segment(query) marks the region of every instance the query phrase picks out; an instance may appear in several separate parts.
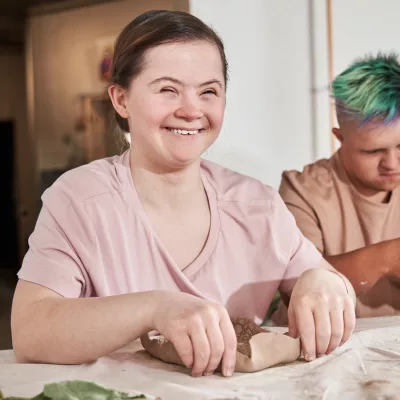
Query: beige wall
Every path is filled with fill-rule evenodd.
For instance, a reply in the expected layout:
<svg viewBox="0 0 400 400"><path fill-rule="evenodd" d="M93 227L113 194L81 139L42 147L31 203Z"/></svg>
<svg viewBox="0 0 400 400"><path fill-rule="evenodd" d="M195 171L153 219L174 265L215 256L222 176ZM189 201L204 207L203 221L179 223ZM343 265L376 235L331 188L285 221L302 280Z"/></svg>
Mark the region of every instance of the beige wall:
<svg viewBox="0 0 400 400"><path fill-rule="evenodd" d="M100 93L104 85L99 82L96 75L95 55L98 47L96 41L103 38L116 36L122 28L136 16L141 13L151 9L183 9L187 8L188 1L174 0L123 0L45 15L30 16L30 35L29 40L32 47L33 85L33 130L38 142L38 169L63 168L67 162L66 150L61 140L62 136L73 131L76 119L79 115L79 106L78 95L85 93Z"/></svg>
<svg viewBox="0 0 400 400"><path fill-rule="evenodd" d="M35 155L35 144L30 141L27 132L26 119L25 58L23 52L0 52L0 120L13 119L15 122L15 145L16 191L19 225L21 257L25 250L27 237L36 218L36 209L37 201L35 196L33 196L35 184L35 175L33 166ZM23 216L24 212L28 215Z"/></svg>

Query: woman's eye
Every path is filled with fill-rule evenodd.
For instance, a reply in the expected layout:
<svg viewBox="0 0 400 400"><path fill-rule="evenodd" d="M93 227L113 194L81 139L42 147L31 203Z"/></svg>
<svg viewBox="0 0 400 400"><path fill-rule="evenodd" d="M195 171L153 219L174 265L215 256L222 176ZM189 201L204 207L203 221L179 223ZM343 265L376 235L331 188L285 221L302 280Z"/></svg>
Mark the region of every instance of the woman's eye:
<svg viewBox="0 0 400 400"><path fill-rule="evenodd" d="M176 93L176 91L172 88L162 88L161 91L162 92Z"/></svg>
<svg viewBox="0 0 400 400"><path fill-rule="evenodd" d="M216 91L212 89L209 89L205 91L204 90L203 94L212 95L216 95Z"/></svg>

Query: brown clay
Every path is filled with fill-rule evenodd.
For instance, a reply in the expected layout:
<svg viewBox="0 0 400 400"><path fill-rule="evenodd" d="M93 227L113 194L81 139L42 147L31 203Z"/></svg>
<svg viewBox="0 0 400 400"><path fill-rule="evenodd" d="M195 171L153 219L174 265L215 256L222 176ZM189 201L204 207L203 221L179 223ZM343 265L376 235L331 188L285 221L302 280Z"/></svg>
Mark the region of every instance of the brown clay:
<svg viewBox="0 0 400 400"><path fill-rule="evenodd" d="M267 332L252 321L246 318L240 317L236 318L231 319L236 334L237 340L237 351L245 355L251 359L251 352L250 339L255 335L263 332Z"/></svg>
<svg viewBox="0 0 400 400"><path fill-rule="evenodd" d="M300 340L292 338L284 334L268 331L260 327L252 321L246 318L238 317L240 318L232 318L232 323L236 333L237 339L237 352L235 372L255 372L278 364L292 362L298 359L300 355ZM141 339L141 343L147 352L154 357L168 363L183 365L182 361L178 355L172 342L161 336L149 339L148 335L144 335ZM221 371L219 367L216 371Z"/></svg>

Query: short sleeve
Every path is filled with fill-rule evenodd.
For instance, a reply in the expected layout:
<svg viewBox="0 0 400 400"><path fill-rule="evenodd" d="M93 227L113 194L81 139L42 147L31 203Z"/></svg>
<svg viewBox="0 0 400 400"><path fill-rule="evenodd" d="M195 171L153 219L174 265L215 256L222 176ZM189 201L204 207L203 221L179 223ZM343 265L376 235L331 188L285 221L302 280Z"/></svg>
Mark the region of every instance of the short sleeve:
<svg viewBox="0 0 400 400"><path fill-rule="evenodd" d="M64 297L70 298L89 297L92 290L90 280L85 268L85 261L94 256L95 252L94 236L90 229L88 218L83 210L82 204L74 199L74 195L60 179L42 195L43 205L34 230L29 239L29 248L18 275L20 279L41 285L50 289Z"/></svg>
<svg viewBox="0 0 400 400"><path fill-rule="evenodd" d="M273 205L274 245L278 256L282 264L286 266L286 270L284 276L280 285L279 290L284 293L290 293L292 290L298 278L304 271L315 268L319 265L322 259L322 255L317 249L312 242L303 235L297 226L294 218L286 206L279 194L276 194L273 201Z"/></svg>
<svg viewBox="0 0 400 400"><path fill-rule="evenodd" d="M298 227L301 231L317 248L322 254L324 251L323 235L317 218L312 208L299 192L296 189L284 173L279 190L281 196L287 207L294 217Z"/></svg>

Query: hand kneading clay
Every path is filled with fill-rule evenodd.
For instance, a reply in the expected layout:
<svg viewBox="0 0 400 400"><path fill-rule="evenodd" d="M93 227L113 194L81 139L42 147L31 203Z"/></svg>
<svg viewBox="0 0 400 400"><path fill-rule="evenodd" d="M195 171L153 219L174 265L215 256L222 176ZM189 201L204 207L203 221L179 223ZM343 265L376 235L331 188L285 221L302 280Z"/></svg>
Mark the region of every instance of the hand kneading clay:
<svg viewBox="0 0 400 400"><path fill-rule="evenodd" d="M237 356L235 370L237 372L256 372L273 366L279 364L292 362L296 360L300 357L301 351L300 339L294 339L284 334L268 331L260 327L252 321L246 318L235 318L231 320L237 336ZM141 337L141 343L144 348L150 355L167 363L184 365L176 351L173 343L161 336L157 336L150 338L147 334ZM217 371L221 370L219 365Z"/></svg>

